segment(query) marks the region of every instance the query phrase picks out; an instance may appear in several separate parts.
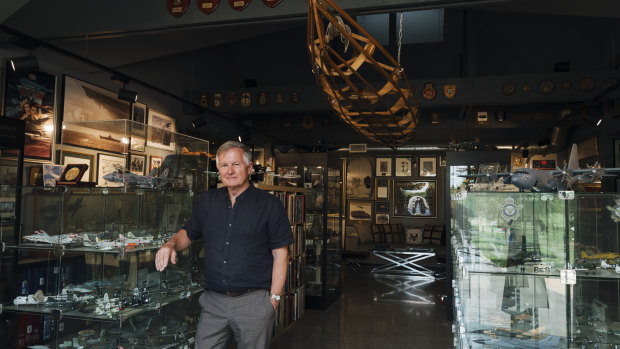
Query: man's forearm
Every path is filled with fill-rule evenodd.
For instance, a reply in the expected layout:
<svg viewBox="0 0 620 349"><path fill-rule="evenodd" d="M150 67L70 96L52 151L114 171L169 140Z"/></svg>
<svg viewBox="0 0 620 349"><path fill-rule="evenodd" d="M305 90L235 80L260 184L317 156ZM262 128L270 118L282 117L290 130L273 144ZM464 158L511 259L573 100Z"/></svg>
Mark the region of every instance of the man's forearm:
<svg viewBox="0 0 620 349"><path fill-rule="evenodd" d="M272 273L272 280L270 292L272 294L281 294L283 290L286 279L287 270L288 262L288 245L283 247L279 248L272 251L274 258Z"/></svg>
<svg viewBox="0 0 620 349"><path fill-rule="evenodd" d="M164 246L173 248L176 251L183 251L191 245L191 240L188 238L186 229L180 229L177 233L170 238L167 242L162 245L163 248Z"/></svg>

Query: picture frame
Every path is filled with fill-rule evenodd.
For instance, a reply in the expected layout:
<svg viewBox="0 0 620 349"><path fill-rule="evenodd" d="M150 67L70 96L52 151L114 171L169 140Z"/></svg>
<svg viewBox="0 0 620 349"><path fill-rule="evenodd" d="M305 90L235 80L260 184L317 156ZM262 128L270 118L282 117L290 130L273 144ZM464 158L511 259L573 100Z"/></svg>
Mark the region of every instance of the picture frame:
<svg viewBox="0 0 620 349"><path fill-rule="evenodd" d="M127 167L131 173L138 175L144 176L146 172L146 156L144 155L139 155L131 153L129 159L129 163Z"/></svg>
<svg viewBox="0 0 620 349"><path fill-rule="evenodd" d="M437 173L436 166L436 160L437 160L435 156L421 156L419 159L419 176L422 177L436 177Z"/></svg>
<svg viewBox="0 0 620 349"><path fill-rule="evenodd" d="M376 158L375 170L376 170L375 176L378 177L390 177L392 174L392 159L388 157L389 158Z"/></svg>
<svg viewBox="0 0 620 349"><path fill-rule="evenodd" d="M389 214L377 213L375 216L375 223L378 224L389 224Z"/></svg>
<svg viewBox="0 0 620 349"><path fill-rule="evenodd" d="M150 172L155 168L160 168L163 162L163 158L160 156L151 155L150 157L149 164L149 172Z"/></svg>
<svg viewBox="0 0 620 349"><path fill-rule="evenodd" d="M59 120L57 128L59 131L58 138L62 140L62 144L69 144L81 147L120 153L126 152L127 145L121 141L126 136L123 129L116 132L110 132L77 125L71 125L72 122L93 121L126 120L130 119L131 108L129 102L118 99L117 93L71 77L64 74L63 107L62 116ZM63 130L63 123L66 126Z"/></svg>
<svg viewBox="0 0 620 349"><path fill-rule="evenodd" d="M394 181L393 186L394 190L393 195L393 204L392 215L395 217L420 218L437 218L437 181L433 180L420 180L406 181L402 181Z"/></svg>
<svg viewBox="0 0 620 349"><path fill-rule="evenodd" d="M94 160L94 155L68 151L63 150L61 153L61 165L74 164L83 164L88 165L88 170L87 168L82 177L82 180L89 182L92 181L92 173L95 172L90 170L94 168L93 166Z"/></svg>
<svg viewBox="0 0 620 349"><path fill-rule="evenodd" d="M378 201L376 202L375 203L375 212L378 213L389 213L390 211L390 203L388 202L382 202Z"/></svg>
<svg viewBox="0 0 620 349"><path fill-rule="evenodd" d="M120 169L122 170L125 168L126 162L125 157L98 153L97 156L97 186L104 187L119 187L123 186L123 183L113 182L107 181L104 177L104 175L108 174Z"/></svg>
<svg viewBox="0 0 620 349"><path fill-rule="evenodd" d="M363 201L349 200L348 203L348 220L367 221L371 221L372 215L372 201Z"/></svg>
<svg viewBox="0 0 620 349"><path fill-rule="evenodd" d="M411 177L412 175L412 163L411 158L407 157L397 157L395 160L395 176L398 177Z"/></svg>
<svg viewBox="0 0 620 349"><path fill-rule="evenodd" d="M23 154L25 158L35 159L47 161L51 161L54 144L55 103L57 76L40 71L16 72L9 68L7 59L7 67L4 82L4 98L3 109L0 113L6 117L25 120L24 150Z"/></svg>
<svg viewBox="0 0 620 349"><path fill-rule="evenodd" d="M132 104L131 120L135 122L133 126L130 138L130 150L135 151L144 152L146 145L146 127L147 105L140 103L136 102Z"/></svg>
<svg viewBox="0 0 620 349"><path fill-rule="evenodd" d="M379 200L382 199L389 199L389 179L384 179L379 178L375 179L375 199Z"/></svg>
<svg viewBox="0 0 620 349"><path fill-rule="evenodd" d="M175 119L162 113L148 108L148 124L149 126L147 130L147 147L156 148L170 151L174 151L175 147L174 139L173 138L176 131Z"/></svg>
<svg viewBox="0 0 620 349"><path fill-rule="evenodd" d="M346 192L347 198L354 199L371 199L373 194L372 181L372 168L371 161L365 157L356 157L349 160L347 164L346 183Z"/></svg>

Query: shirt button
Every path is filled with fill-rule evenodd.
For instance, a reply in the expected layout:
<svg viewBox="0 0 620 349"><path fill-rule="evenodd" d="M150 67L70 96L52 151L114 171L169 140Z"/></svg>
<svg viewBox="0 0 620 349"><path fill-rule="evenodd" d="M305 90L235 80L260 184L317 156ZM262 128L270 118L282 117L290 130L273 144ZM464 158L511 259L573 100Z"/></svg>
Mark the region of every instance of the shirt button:
<svg viewBox="0 0 620 349"><path fill-rule="evenodd" d="M224 263L225 264L228 262L225 260Z"/></svg>
<svg viewBox="0 0 620 349"><path fill-rule="evenodd" d="M227 240L226 245L229 245L229 242Z"/></svg>
<svg viewBox="0 0 620 349"><path fill-rule="evenodd" d="M231 222L230 224L229 222L229 226L232 226Z"/></svg>

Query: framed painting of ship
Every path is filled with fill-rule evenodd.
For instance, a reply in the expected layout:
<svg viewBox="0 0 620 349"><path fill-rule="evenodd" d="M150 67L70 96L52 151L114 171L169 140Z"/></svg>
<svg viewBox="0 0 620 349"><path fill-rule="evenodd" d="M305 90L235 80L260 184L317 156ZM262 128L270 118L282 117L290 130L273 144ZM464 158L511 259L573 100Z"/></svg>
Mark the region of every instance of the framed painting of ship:
<svg viewBox="0 0 620 349"><path fill-rule="evenodd" d="M117 93L99 87L91 84L65 75L64 79L63 102L61 118L61 124L57 128L61 133L60 138L63 144L69 144L84 147L120 153L126 152L127 144L122 140L126 135L118 131L118 127L110 127L109 123L98 122L98 121L121 120L129 119L131 113L130 102L117 99ZM66 126L63 130L62 123Z"/></svg>

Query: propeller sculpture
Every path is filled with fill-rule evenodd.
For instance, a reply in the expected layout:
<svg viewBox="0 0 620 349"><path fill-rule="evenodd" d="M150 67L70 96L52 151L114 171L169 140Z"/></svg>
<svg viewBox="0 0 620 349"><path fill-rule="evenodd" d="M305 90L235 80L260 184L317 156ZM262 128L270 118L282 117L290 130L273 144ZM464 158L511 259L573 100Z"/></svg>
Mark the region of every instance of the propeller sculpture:
<svg viewBox="0 0 620 349"><path fill-rule="evenodd" d="M354 20L331 0L309 0L307 45L313 72L317 82L328 101L333 112L358 132L372 141L392 147L403 144L413 136L416 125L419 121L418 106L413 89L402 67L383 47Z"/></svg>

